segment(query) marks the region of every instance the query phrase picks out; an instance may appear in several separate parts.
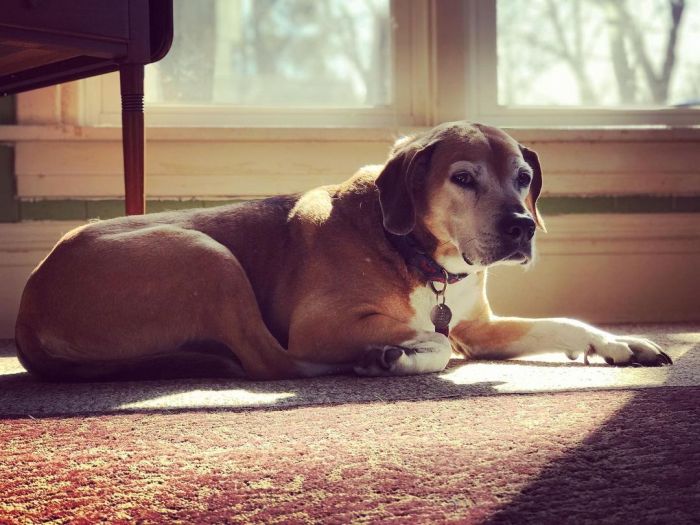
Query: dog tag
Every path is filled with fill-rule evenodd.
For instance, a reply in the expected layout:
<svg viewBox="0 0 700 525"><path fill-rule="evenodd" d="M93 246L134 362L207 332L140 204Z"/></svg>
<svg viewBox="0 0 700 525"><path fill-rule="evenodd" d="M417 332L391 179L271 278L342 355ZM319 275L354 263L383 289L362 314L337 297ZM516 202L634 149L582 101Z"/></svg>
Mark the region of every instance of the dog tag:
<svg viewBox="0 0 700 525"><path fill-rule="evenodd" d="M437 331L442 331L448 327L452 317L452 313L450 309L447 305L443 303L444 304L438 304L433 307L430 313L430 318Z"/></svg>

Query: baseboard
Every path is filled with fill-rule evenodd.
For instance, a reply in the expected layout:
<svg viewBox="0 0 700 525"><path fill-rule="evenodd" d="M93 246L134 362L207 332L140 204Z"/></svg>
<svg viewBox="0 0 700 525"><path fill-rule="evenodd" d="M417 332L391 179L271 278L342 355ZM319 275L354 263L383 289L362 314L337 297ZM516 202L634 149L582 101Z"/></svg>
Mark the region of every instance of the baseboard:
<svg viewBox="0 0 700 525"><path fill-rule="evenodd" d="M538 234L538 260L532 269L504 268L493 271L489 279L489 296L496 312L505 315L540 316L571 316L597 322L671 322L700 321L700 275L700 222L698 214L598 214L553 216L547 219L548 234ZM12 337L21 291L31 271L65 232L82 223L70 221L0 223L0 338Z"/></svg>

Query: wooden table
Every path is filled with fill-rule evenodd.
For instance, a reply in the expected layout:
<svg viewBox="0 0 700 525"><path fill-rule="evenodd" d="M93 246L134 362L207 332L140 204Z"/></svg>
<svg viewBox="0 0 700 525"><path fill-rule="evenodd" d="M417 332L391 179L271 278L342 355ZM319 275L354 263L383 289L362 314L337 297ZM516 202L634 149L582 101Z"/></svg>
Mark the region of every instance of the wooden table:
<svg viewBox="0 0 700 525"><path fill-rule="evenodd" d="M115 71L120 72L125 193L125 210L127 214L142 214L145 210L144 183L144 134L143 99L144 65L162 59L169 50L173 35L173 14L172 0L2 0L0 11L0 95L7 95Z"/></svg>

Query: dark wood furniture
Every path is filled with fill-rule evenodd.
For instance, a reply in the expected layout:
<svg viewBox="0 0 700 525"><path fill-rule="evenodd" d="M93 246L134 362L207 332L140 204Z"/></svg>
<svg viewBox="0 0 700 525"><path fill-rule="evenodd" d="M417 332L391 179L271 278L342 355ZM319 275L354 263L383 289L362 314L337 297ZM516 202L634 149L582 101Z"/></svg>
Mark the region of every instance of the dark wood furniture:
<svg viewBox="0 0 700 525"><path fill-rule="evenodd" d="M161 59L169 50L173 35L173 14L172 0L2 0L0 11L0 95L7 95L114 71L120 71L122 110L122 127L125 187L125 205L127 214L140 214L145 212L144 187L144 140L143 95L144 65Z"/></svg>

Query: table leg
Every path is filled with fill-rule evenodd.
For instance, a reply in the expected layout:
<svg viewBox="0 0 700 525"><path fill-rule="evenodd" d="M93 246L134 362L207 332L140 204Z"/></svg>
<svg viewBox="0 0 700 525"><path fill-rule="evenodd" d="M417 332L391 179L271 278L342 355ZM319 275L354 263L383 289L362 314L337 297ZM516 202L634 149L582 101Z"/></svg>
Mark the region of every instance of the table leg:
<svg viewBox="0 0 700 525"><path fill-rule="evenodd" d="M120 68L120 76L122 111L122 131L125 189L125 210L127 215L143 214L145 210L144 181L144 125L143 102L144 64L122 64Z"/></svg>

